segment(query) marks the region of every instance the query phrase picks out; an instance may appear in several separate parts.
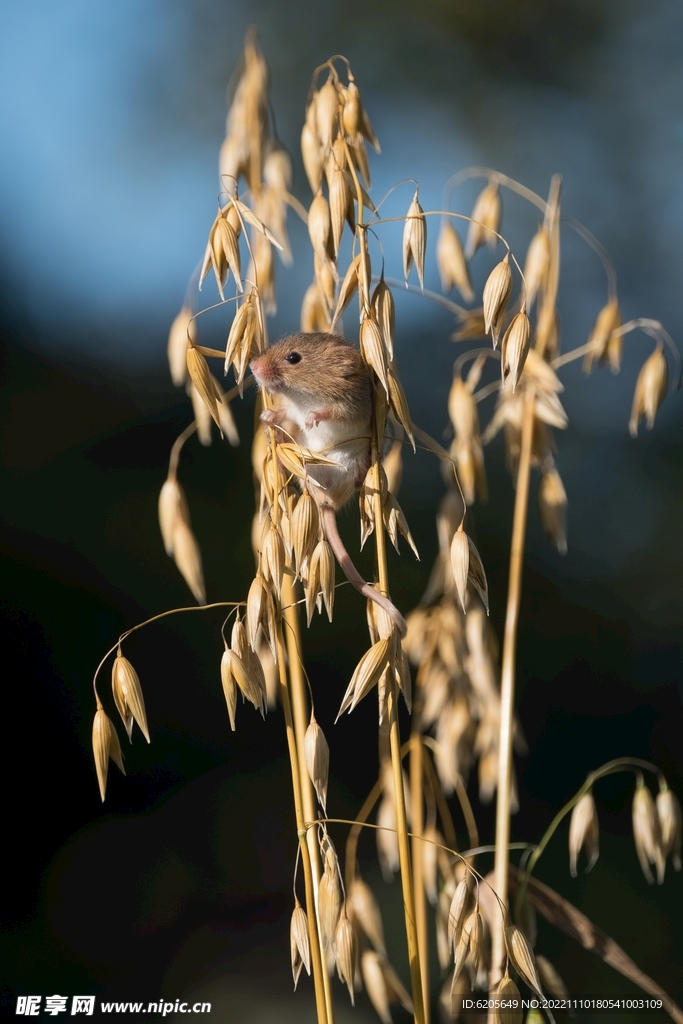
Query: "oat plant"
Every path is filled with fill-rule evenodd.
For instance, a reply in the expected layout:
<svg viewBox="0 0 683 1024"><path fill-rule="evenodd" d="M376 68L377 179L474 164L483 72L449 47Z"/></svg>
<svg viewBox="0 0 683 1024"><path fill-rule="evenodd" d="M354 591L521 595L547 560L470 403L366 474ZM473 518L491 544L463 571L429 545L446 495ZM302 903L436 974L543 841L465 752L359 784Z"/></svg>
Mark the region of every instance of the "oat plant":
<svg viewBox="0 0 683 1024"><path fill-rule="evenodd" d="M645 318L622 323L614 268L603 248L584 226L561 216L561 178L553 177L546 200L496 170L469 167L448 181L441 210L423 210L416 182L398 183L380 203L371 198L368 149L381 150L349 62L336 56L315 70L306 105L300 148L312 195L308 210L291 194L292 167L270 116L269 69L252 30L237 74L220 157L220 196L204 254L168 339L172 381L189 392L194 418L174 444L158 505L163 544L199 604L170 610L126 631L106 654L95 674L94 755L103 800L110 759L123 771L120 740L101 699L100 671L112 655L112 698L130 740L136 723L149 743L150 734L140 680L122 650L128 635L166 615L223 607L221 679L230 729L236 729L245 700L263 715L280 704L286 730L298 842L290 933L294 986L303 972L312 976L318 1024L334 1022L334 970L351 998L363 987L382 1022L391 1022L392 1004L400 1004L420 1024L431 1021L430 958L436 957L444 981L437 1009L444 1021L457 1020L464 995L476 991L514 1000L521 990L560 996L567 991L554 966L535 952L537 912L662 1002L674 1019L683 1021L681 1010L619 947L565 899L533 877L534 866L568 814L571 875L584 849L591 868L600 852L596 792L600 778L617 771L634 772L633 827L637 854L647 880L663 882L667 858L681 869L681 809L657 766L627 756L595 769L537 842L510 843L510 817L518 804L511 753L524 745L514 712L516 647L531 477L538 475L538 513L549 539L565 554L567 497L556 464L553 430L567 428L560 369L582 357L587 374L605 364L618 373L623 345L638 330L655 343L637 378L628 430L635 436L643 418L651 429L671 378L680 385L679 352L660 322ZM316 413L304 434L285 419L281 395L261 377L252 450L256 503L251 530L256 572L247 594L207 605L201 558L179 472L183 444L196 432L201 443L210 445L214 424L231 445L240 443L230 407L276 350L269 344L268 319L276 309L275 260L292 261L287 231L288 209L306 221L312 249L313 280L302 299L300 331L321 345L346 322L372 402L362 434L334 444L318 439ZM335 554L350 581L367 596L368 646L340 699L339 715L352 712L367 697L377 700L379 774L354 822L342 822L328 805L329 749L305 674L302 621L324 611L332 622L336 585ZM394 288L447 307L456 315L455 343L478 343L457 355L448 406L454 439L448 451L413 423L395 357ZM439 461L447 487L436 516L439 552L420 602L405 620L391 602L386 542L417 549L397 497L405 449ZM501 430L515 493L502 656L489 620L486 570L473 541L473 505L487 496L484 447ZM586 344L562 354L556 305L560 280L561 231L574 229L600 257L607 275L607 296ZM363 582L337 536L324 484L344 461L346 444L365 465L358 487L361 547L373 538L376 578ZM407 988L402 966L389 963L378 901L360 874L356 849L362 829L374 830L382 874L400 876L408 954ZM539 209L540 225L520 263L501 233L501 189L512 189ZM495 844L483 846L467 791L468 774L476 765L482 802L497 797ZM229 316L225 350L201 345L201 314L218 306ZM499 254L477 305L469 266L483 247ZM451 210L451 200L461 182L477 177L486 182L469 216ZM436 258L445 294L436 295L423 288L428 242L437 226ZM396 255L381 245L383 225L403 223L402 252ZM454 797L468 833L467 848L459 851L450 798ZM213 276L220 301L199 307L202 283ZM403 262L403 281L385 276L385 254ZM400 736L398 706L402 697L411 715L410 736ZM343 871L332 834L349 825ZM478 407L495 394L495 409L482 433ZM500 1019L519 1020L522 1011L498 1011ZM345 236L352 241L348 263L342 257ZM510 851L522 849L519 866L510 864ZM646 778L656 779L660 793L654 799ZM434 908L435 932L430 935L428 903ZM447 297L456 287L466 307ZM295 363L298 334L286 358ZM225 389L212 365L230 379Z"/></svg>

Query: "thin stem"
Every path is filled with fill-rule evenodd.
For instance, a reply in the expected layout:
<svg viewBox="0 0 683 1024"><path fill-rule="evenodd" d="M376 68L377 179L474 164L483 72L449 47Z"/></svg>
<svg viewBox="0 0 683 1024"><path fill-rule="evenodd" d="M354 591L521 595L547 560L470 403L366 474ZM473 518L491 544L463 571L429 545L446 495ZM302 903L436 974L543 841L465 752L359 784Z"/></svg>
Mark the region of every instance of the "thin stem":
<svg viewBox="0 0 683 1024"><path fill-rule="evenodd" d="M429 980L429 944L426 899L423 876L423 851L421 845L424 830L423 805L423 791L424 759L420 733L414 727L410 742L410 787L412 830L413 834L412 849L413 884L417 935L424 1007L425 1024L429 1024L430 1019ZM413 711L413 723L419 722L419 714L414 706Z"/></svg>
<svg viewBox="0 0 683 1024"><path fill-rule="evenodd" d="M509 580L501 672L501 712L495 838L496 848L494 870L494 887L503 905L507 905L508 881L508 847L510 835L510 813L512 774L512 747L514 724L515 663L527 514L535 404L534 392L530 389L525 396L522 417L520 457L517 476L509 575ZM502 974L505 955L504 921L500 919L494 927L491 972L492 985L497 984Z"/></svg>
<svg viewBox="0 0 683 1024"><path fill-rule="evenodd" d="M323 964L318 926L312 868L307 837L307 831L303 809L299 763L295 734L281 631L278 631L277 642L281 701L284 713L295 809L297 832L304 876L306 909L312 964L318 1024L329 1024L325 994L324 974L326 969Z"/></svg>
<svg viewBox="0 0 683 1024"><path fill-rule="evenodd" d="M218 607L233 607L242 606L246 602L233 602L224 601L201 605L196 605L171 609L161 612L142 622L132 627L120 635L118 641L105 653L97 667L93 677L93 690L99 707L99 699L97 691L97 677L108 657L117 650L121 643L129 636L136 631L154 622L171 615L186 612L201 612Z"/></svg>
<svg viewBox="0 0 683 1024"><path fill-rule="evenodd" d="M178 437L173 444L170 454L169 460L168 477L172 479L176 478L179 459L181 451L186 441L196 432L197 428L196 420L193 420Z"/></svg>
<svg viewBox="0 0 683 1024"><path fill-rule="evenodd" d="M287 627L286 638L290 684L292 692L292 703L294 726L299 762L299 771L302 794L303 811L306 822L315 818L317 809L313 787L306 767L304 747L308 713L306 694L306 684L300 652L300 635L298 609L295 600L294 584L291 577L284 575L282 593L284 620ZM313 878L314 897L317 909L318 891L321 874L319 848L313 831L307 831L307 838ZM333 1024L334 1019L332 997L329 974L324 969L323 977L327 1015L329 1024ZM321 960L324 960L324 951L320 945Z"/></svg>

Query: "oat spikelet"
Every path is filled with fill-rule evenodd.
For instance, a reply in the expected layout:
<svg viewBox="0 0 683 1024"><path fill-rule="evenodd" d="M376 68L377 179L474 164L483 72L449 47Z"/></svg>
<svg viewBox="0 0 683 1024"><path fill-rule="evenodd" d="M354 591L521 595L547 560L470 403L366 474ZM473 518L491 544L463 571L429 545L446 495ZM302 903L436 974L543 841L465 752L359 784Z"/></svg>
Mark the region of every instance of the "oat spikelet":
<svg viewBox="0 0 683 1024"><path fill-rule="evenodd" d="M457 886L453 895L448 913L448 946L450 950L454 952L459 943L462 931L464 925L466 908L469 895L469 884L467 878L460 881Z"/></svg>
<svg viewBox="0 0 683 1024"><path fill-rule="evenodd" d="M496 999L500 1001L500 1005L495 1012L496 1024L522 1024L523 1017L520 993L514 981L506 974L497 987L495 994Z"/></svg>
<svg viewBox="0 0 683 1024"><path fill-rule="evenodd" d="M503 385L510 377L513 393L514 393L525 364L529 350L531 330L529 319L524 308L512 319L512 320L504 335L501 345L501 366Z"/></svg>
<svg viewBox="0 0 683 1024"><path fill-rule="evenodd" d="M334 947L335 935L341 908L341 893L335 865L326 857L325 869L320 880L318 898L318 909L321 935L325 946Z"/></svg>
<svg viewBox="0 0 683 1024"><path fill-rule="evenodd" d="M321 258L327 257L331 254L329 247L331 228L330 207L321 189L314 198L309 209L308 218L308 226L309 236L315 253Z"/></svg>
<svg viewBox="0 0 683 1024"><path fill-rule="evenodd" d="M332 327L327 304L324 300L317 282L313 282L305 293L302 302L300 317L300 327L303 332L329 332Z"/></svg>
<svg viewBox="0 0 683 1024"><path fill-rule="evenodd" d="M169 556L173 557L173 534L176 522L180 517L189 525L189 511L183 489L175 477L169 477L165 482L160 492L158 506L159 523L165 550Z"/></svg>
<svg viewBox="0 0 683 1024"><path fill-rule="evenodd" d="M301 133L301 148L304 167L312 192L316 193L321 183L322 177L322 163L320 157L320 147L315 128L315 105L313 101L308 109L314 115L310 119L308 113Z"/></svg>
<svg viewBox="0 0 683 1024"><path fill-rule="evenodd" d="M590 347L584 359L583 368L584 373L590 373L595 363L603 363L607 354L610 341L613 334L622 324L622 319L617 297L611 299L599 312L594 325L590 333L587 343Z"/></svg>
<svg viewBox="0 0 683 1024"><path fill-rule="evenodd" d="M167 352L171 377L174 385L181 386L185 384L187 373L186 353L188 344L188 336L194 345L197 340L197 330L191 309L184 305L175 318L171 326L168 339Z"/></svg>
<svg viewBox="0 0 683 1024"><path fill-rule="evenodd" d="M187 349L186 357L188 373L193 384L220 430L220 421L218 411L218 402L220 398L217 393L214 381L205 358L193 345Z"/></svg>
<svg viewBox="0 0 683 1024"><path fill-rule="evenodd" d="M121 771L125 775L122 752L116 731L111 721L100 705L96 712L93 724L92 743L98 781L102 802L105 798L108 770L108 763L110 758L115 762Z"/></svg>
<svg viewBox="0 0 683 1024"><path fill-rule="evenodd" d="M280 599L285 567L285 550L281 534L272 523L263 541L262 554L262 566L265 578L271 580L275 588L278 599Z"/></svg>
<svg viewBox="0 0 683 1024"><path fill-rule="evenodd" d="M386 955L386 949L381 914L372 890L362 879L356 877L351 886L347 895L347 903L353 921L357 923L370 941L377 952Z"/></svg>
<svg viewBox="0 0 683 1024"><path fill-rule="evenodd" d="M384 344L386 348L389 361L393 360L395 325L395 309L393 297L390 288L387 286L382 272L380 279L372 295L371 302L371 308L375 319L379 326Z"/></svg>
<svg viewBox="0 0 683 1024"><path fill-rule="evenodd" d="M355 1005L354 981L357 952L357 942L355 932L346 912L346 905L343 904L335 932L334 945L336 965L340 980L347 985L352 1005Z"/></svg>
<svg viewBox="0 0 683 1024"><path fill-rule="evenodd" d="M390 650L392 645L389 636L381 639L370 648L363 656L355 669L339 710L337 719L347 710L352 711L359 702L379 681L384 672L390 667L389 658Z"/></svg>
<svg viewBox="0 0 683 1024"><path fill-rule="evenodd" d="M524 278L526 286L525 301L527 307L531 309L539 289L544 286L550 261L550 241L547 229L542 226L534 236L527 251L524 269Z"/></svg>
<svg viewBox="0 0 683 1024"><path fill-rule="evenodd" d="M243 379L247 364L254 348L254 343L258 330L258 316L253 299L256 293L252 291L237 310L231 326L226 345L226 352L223 371L227 374L231 364L234 364L236 377L239 382Z"/></svg>
<svg viewBox="0 0 683 1024"><path fill-rule="evenodd" d="M483 308L485 332L491 334L494 347L496 347L502 326L506 308L511 294L513 282L508 253L502 261L497 264L490 274L485 284L483 292Z"/></svg>
<svg viewBox="0 0 683 1024"><path fill-rule="evenodd" d="M468 228L465 250L466 258L470 260L482 244L487 243L491 249L495 249L498 240L496 232L499 230L502 212L502 204L497 181L490 181L478 196L472 211L471 218Z"/></svg>
<svg viewBox="0 0 683 1024"><path fill-rule="evenodd" d="M651 792L644 782L643 777L639 774L634 795L632 807L632 819L634 840L639 861L644 874L649 884L653 884L654 880L649 865L656 865L657 880L660 885L664 878L665 862L662 847L662 840L656 808Z"/></svg>
<svg viewBox="0 0 683 1024"><path fill-rule="evenodd" d="M256 650L259 632L262 626L267 633L268 623L268 605L270 598L266 584L262 576L258 574L252 582L248 593L246 618L248 639L252 650Z"/></svg>
<svg viewBox="0 0 683 1024"><path fill-rule="evenodd" d="M296 571L300 575L305 562L311 553L316 542L319 530L319 520L317 507L314 500L305 488L297 502L291 517L291 537Z"/></svg>
<svg viewBox="0 0 683 1024"><path fill-rule="evenodd" d="M566 998L569 994L566 986L561 977L551 962L546 958L540 954L536 956L536 964L540 978L546 990L553 996L560 998Z"/></svg>
<svg viewBox="0 0 683 1024"><path fill-rule="evenodd" d="M389 395L389 386L387 376L387 355L378 324L372 315L367 315L362 318L360 329L360 347L364 360L372 367L384 388L388 399Z"/></svg>
<svg viewBox="0 0 683 1024"><path fill-rule="evenodd" d="M335 589L335 560L331 547L325 539L321 539L316 546L310 559L309 588L313 585L311 581L315 580L316 598L317 592L321 592L330 623L333 612Z"/></svg>
<svg viewBox="0 0 683 1024"><path fill-rule="evenodd" d="M130 661L121 655L119 647L119 652L113 663L112 672L112 694L130 741L132 739L133 720L137 723L148 743L150 742L143 695L138 675Z"/></svg>
<svg viewBox="0 0 683 1024"><path fill-rule="evenodd" d="M232 670L230 652L226 646L221 661L221 680L230 722L231 730L235 732L236 705L237 703L237 685Z"/></svg>
<svg viewBox="0 0 683 1024"><path fill-rule="evenodd" d="M392 1024L392 1018L389 1006L390 998L382 967L382 959L377 953L367 950L361 955L361 967L364 985L373 1007L383 1024Z"/></svg>
<svg viewBox="0 0 683 1024"><path fill-rule="evenodd" d="M455 286L460 292L466 302L470 303L474 301L475 296L472 288L468 266L459 234L454 228L449 218L443 218L436 246L436 257L443 291L447 293Z"/></svg>
<svg viewBox="0 0 683 1024"><path fill-rule="evenodd" d="M543 528L548 537L556 546L560 554L567 555L567 538L566 522L567 496L560 475L554 467L542 474L539 481L538 496L538 504L539 514Z"/></svg>
<svg viewBox="0 0 683 1024"><path fill-rule="evenodd" d="M404 275L407 282L412 265L414 261L421 288L424 288L424 271L427 231L424 212L418 200L418 191L417 188L406 216L403 237L403 259Z"/></svg>
<svg viewBox="0 0 683 1024"><path fill-rule="evenodd" d="M178 518L175 524L172 537L173 555L176 565L196 600L201 605L206 604L206 596L200 548L192 531L183 519Z"/></svg>
<svg viewBox="0 0 683 1024"><path fill-rule="evenodd" d="M670 790L665 782L660 782L660 791L657 796L656 807L660 829L662 852L664 858L671 856L675 871L681 871L681 850L683 827L681 807L676 795Z"/></svg>
<svg viewBox="0 0 683 1024"><path fill-rule="evenodd" d="M599 826L595 802L590 790L578 800L573 809L570 821L569 838L570 873L573 878L577 876L577 862L580 850L585 846L588 859L586 872L590 871L599 858Z"/></svg>
<svg viewBox="0 0 683 1024"><path fill-rule="evenodd" d="M639 422L644 416L648 430L653 429L656 413L665 398L668 385L668 372L667 363L662 344L658 343L655 350L642 366L636 384L631 415L629 423L629 431L632 437L637 437Z"/></svg>
<svg viewBox="0 0 683 1024"><path fill-rule="evenodd" d="M520 929L512 924L506 927L505 936L506 947L511 962L519 974L534 992L542 995L541 983L537 972L533 953L526 939Z"/></svg>
<svg viewBox="0 0 683 1024"><path fill-rule="evenodd" d="M391 409L401 425L402 425L408 436L414 451L415 451L415 442L412 421L405 393L392 363L388 369L388 376L389 398Z"/></svg>
<svg viewBox="0 0 683 1024"><path fill-rule="evenodd" d="M326 815L326 803L329 767L329 747L323 732L312 711L309 724L304 739L304 749L305 761L308 773L323 811Z"/></svg>
<svg viewBox="0 0 683 1024"><path fill-rule="evenodd" d="M290 946L292 970L295 991L297 986L302 967L306 969L307 975L311 975L310 950L307 917L297 898L290 924Z"/></svg>
<svg viewBox="0 0 683 1024"><path fill-rule="evenodd" d="M450 550L451 563L456 590L463 612L466 612L466 602L467 586L469 575L470 549L469 538L460 525L453 537Z"/></svg>

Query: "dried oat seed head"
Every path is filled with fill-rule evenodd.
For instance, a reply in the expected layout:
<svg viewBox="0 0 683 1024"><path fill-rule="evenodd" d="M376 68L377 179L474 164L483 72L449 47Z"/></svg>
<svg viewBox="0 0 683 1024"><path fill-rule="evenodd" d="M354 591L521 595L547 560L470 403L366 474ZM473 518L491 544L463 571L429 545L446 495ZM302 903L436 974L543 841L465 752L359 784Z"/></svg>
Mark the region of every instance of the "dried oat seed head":
<svg viewBox="0 0 683 1024"><path fill-rule="evenodd" d="M539 289L544 287L550 261L550 241L547 229L542 226L534 236L528 248L524 269L524 279L526 287L525 300L526 306L531 309Z"/></svg>
<svg viewBox="0 0 683 1024"><path fill-rule="evenodd" d="M165 482L160 492L158 506L159 523L165 550L169 556L173 557L173 532L177 519L180 518L190 525L189 511L183 489L175 477L169 477Z"/></svg>
<svg viewBox="0 0 683 1024"><path fill-rule="evenodd" d="M358 288L358 281L360 270L361 255L359 252L355 257L350 264L343 279L333 319L335 323L346 308L356 292Z"/></svg>
<svg viewBox="0 0 683 1024"><path fill-rule="evenodd" d="M324 946L334 948L335 935L341 908L341 892L336 868L332 867L326 857L326 864L319 884L318 901L318 909L321 935Z"/></svg>
<svg viewBox="0 0 683 1024"><path fill-rule="evenodd" d="M671 857L675 871L681 871L681 849L683 826L682 821L681 806L675 794L670 790L665 782L660 782L660 791L657 796L656 803L657 816L659 821L663 858Z"/></svg>
<svg viewBox="0 0 683 1024"><path fill-rule="evenodd" d="M561 977L551 962L546 958L540 954L536 956L536 964L540 978L545 988L549 994L558 998L566 998L569 994L566 986Z"/></svg>
<svg viewBox="0 0 683 1024"><path fill-rule="evenodd" d="M459 943L465 919L467 902L469 897L470 886L468 877L459 882L453 895L448 913L448 946L450 950L454 952Z"/></svg>
<svg viewBox="0 0 683 1024"><path fill-rule="evenodd" d="M335 257L338 252L344 226L349 210L349 205L353 200L345 172L336 166L329 174L329 199L333 246Z"/></svg>
<svg viewBox="0 0 683 1024"><path fill-rule="evenodd" d="M472 211L465 247L466 258L470 260L481 245L486 242L491 249L495 249L498 239L496 234L499 230L502 213L502 204L497 181L490 181L478 196Z"/></svg>
<svg viewBox="0 0 683 1024"><path fill-rule="evenodd" d="M583 367L584 373L590 373L595 363L602 363L606 356L611 335L622 325L622 319L618 301L616 297L609 300L605 306L601 309L591 330L587 343L590 347L584 360Z"/></svg>
<svg viewBox="0 0 683 1024"><path fill-rule="evenodd" d="M629 423L629 430L632 437L637 437L639 422L644 416L648 430L653 429L656 413L665 398L668 385L668 372L667 363L662 344L658 343L654 351L641 368L636 384L631 415Z"/></svg>
<svg viewBox="0 0 683 1024"><path fill-rule="evenodd" d="M364 360L373 368L389 399L389 386L387 376L387 354L378 325L371 314L363 317L360 328L360 347Z"/></svg>
<svg viewBox="0 0 683 1024"><path fill-rule="evenodd" d="M220 421L218 411L218 404L220 397L217 393L214 381L205 358L193 345L187 349L186 358L188 371L191 381L220 430Z"/></svg>
<svg viewBox="0 0 683 1024"><path fill-rule="evenodd" d="M291 517L291 538L296 570L299 576L305 563L311 553L316 543L319 531L319 520L317 507L314 500L306 489L304 490L296 504Z"/></svg>
<svg viewBox="0 0 683 1024"><path fill-rule="evenodd" d="M451 563L456 590L463 612L466 612L466 605L467 585L469 577L470 549L469 538L461 526L454 535L450 547Z"/></svg>
<svg viewBox="0 0 683 1024"><path fill-rule="evenodd" d="M196 326L191 309L184 305L171 325L168 339L167 352L171 377L174 385L181 386L185 384L187 373L186 355L188 344L188 336L194 345L197 341L197 333Z"/></svg>
<svg viewBox="0 0 683 1024"><path fill-rule="evenodd" d="M386 950L381 916L377 902L371 889L362 879L356 877L347 893L347 901L352 920L356 922L370 941L377 952L386 955Z"/></svg>
<svg viewBox="0 0 683 1024"><path fill-rule="evenodd" d="M393 296L384 279L383 272L373 293L371 301L371 308L380 330L387 352L389 360L393 360L393 350L395 327L395 310Z"/></svg>
<svg viewBox="0 0 683 1024"><path fill-rule="evenodd" d="M390 637L385 637L373 645L363 656L355 669L339 710L337 719L348 709L350 713L355 707L377 684L385 671L391 668L389 658L392 642Z"/></svg>
<svg viewBox="0 0 683 1024"><path fill-rule="evenodd" d="M226 645L221 661L221 680L227 707L231 729L234 733L235 729L235 722L237 698L237 686L232 672L231 665L230 652Z"/></svg>
<svg viewBox="0 0 683 1024"><path fill-rule="evenodd" d="M503 260L496 265L487 279L483 292L483 309L486 334L490 333L492 337L494 348L496 347L502 326L506 308L512 289L512 276L508 253Z"/></svg>
<svg viewBox="0 0 683 1024"><path fill-rule="evenodd" d="M115 728L100 705L96 712L93 724L92 743L98 781L102 802L105 798L108 770L108 763L110 758L115 762L121 771L125 775L122 752Z"/></svg>
<svg viewBox="0 0 683 1024"><path fill-rule="evenodd" d="M347 915L345 903L343 904L335 932L334 942L335 958L339 979L347 985L352 1005L355 1005L354 981L357 952L357 941L353 926Z"/></svg>
<svg viewBox="0 0 683 1024"><path fill-rule="evenodd" d="M573 809L570 821L569 838L570 873L573 878L577 876L577 862L580 850L585 846L588 859L586 872L590 871L599 857L599 826L595 802L590 790L578 800Z"/></svg>
<svg viewBox="0 0 683 1024"><path fill-rule="evenodd" d="M307 121L303 127L301 137L301 150L304 167L312 192L315 194L320 186L322 179L322 162L320 156L320 146L314 130Z"/></svg>
<svg viewBox="0 0 683 1024"><path fill-rule="evenodd" d="M523 1016L521 1006L521 999L519 991L515 983L506 972L495 992L496 1000L500 1000L500 1005L495 1012L496 1024L522 1024Z"/></svg>
<svg viewBox="0 0 683 1024"><path fill-rule="evenodd" d="M560 475L554 467L542 474L539 480L538 497L539 514L543 528L547 536L556 546L560 554L567 555L567 537L566 522L567 496Z"/></svg>
<svg viewBox="0 0 683 1024"><path fill-rule="evenodd" d="M314 198L309 209L308 218L308 226L309 234L314 251L321 257L330 256L329 246L331 230L330 207L321 189Z"/></svg>
<svg viewBox="0 0 683 1024"><path fill-rule="evenodd" d="M519 974L534 992L542 995L541 983L537 972L533 953L524 935L515 925L511 924L506 927L505 936L506 947L511 962Z"/></svg>
<svg viewBox="0 0 683 1024"><path fill-rule="evenodd" d="M132 738L133 720L137 723L148 743L150 739L146 716L143 694L138 675L130 661L119 653L114 661L112 669L112 690L115 703L127 732L130 741Z"/></svg>
<svg viewBox="0 0 683 1024"><path fill-rule="evenodd" d="M336 87L331 75L317 94L315 106L315 119L317 135L323 151L327 151L331 144L338 125L339 100Z"/></svg>
<svg viewBox="0 0 683 1024"><path fill-rule="evenodd" d="M501 366L503 385L510 377L513 393L515 391L525 364L529 350L531 330L529 319L524 308L514 316L504 335L501 347Z"/></svg>
<svg viewBox="0 0 683 1024"><path fill-rule="evenodd" d="M372 951L367 950L362 953L361 960L361 967L364 985L374 1009L383 1024L392 1024L392 1018L390 1010L390 994L386 982L382 965L384 958Z"/></svg>
<svg viewBox="0 0 683 1024"><path fill-rule="evenodd" d="M196 600L198 604L202 605L206 604L206 596L200 548L192 531L183 519L178 518L174 526L172 535L173 555L176 565Z"/></svg>
<svg viewBox="0 0 683 1024"><path fill-rule="evenodd" d="M335 591L335 561L333 552L329 544L325 539L321 539L314 550L310 560L310 576L315 578L322 594L329 621L332 621Z"/></svg>
<svg viewBox="0 0 683 1024"><path fill-rule="evenodd" d="M313 713L311 713L311 719L304 738L304 749L305 761L308 773L323 811L326 815L326 803L329 767L329 748L322 729L317 722Z"/></svg>
<svg viewBox="0 0 683 1024"><path fill-rule="evenodd" d="M644 874L649 884L653 884L654 880L650 868L650 864L656 866L657 880L660 885L664 881L665 861L662 845L662 839L656 807L649 788L645 784L642 776L639 772L632 807L632 820L634 840L639 861Z"/></svg>
<svg viewBox="0 0 683 1024"><path fill-rule="evenodd" d="M290 923L290 945L293 977L295 990L297 985L302 966L310 977L311 972L310 949L307 918L305 912L297 899Z"/></svg>
<svg viewBox="0 0 683 1024"><path fill-rule="evenodd" d="M460 292L466 302L470 303L474 301L474 294L471 283L469 269L459 234L454 228L449 218L443 218L436 246L436 256L443 292L449 292L454 285Z"/></svg>
<svg viewBox="0 0 683 1024"><path fill-rule="evenodd" d="M327 303L323 300L318 284L315 282L310 285L305 294L302 303L300 317L300 327L303 332L330 332L331 326Z"/></svg>
<svg viewBox="0 0 683 1024"><path fill-rule="evenodd" d="M424 271L427 231L424 212L418 201L418 191L417 188L406 216L403 237L403 263L405 280L408 280L411 267L414 261L421 288L424 288Z"/></svg>
<svg viewBox="0 0 683 1024"><path fill-rule="evenodd" d="M262 554L262 565L265 578L271 580L279 600L281 597L281 591L285 568L285 550L282 536L277 528L272 523L266 535L263 543Z"/></svg>

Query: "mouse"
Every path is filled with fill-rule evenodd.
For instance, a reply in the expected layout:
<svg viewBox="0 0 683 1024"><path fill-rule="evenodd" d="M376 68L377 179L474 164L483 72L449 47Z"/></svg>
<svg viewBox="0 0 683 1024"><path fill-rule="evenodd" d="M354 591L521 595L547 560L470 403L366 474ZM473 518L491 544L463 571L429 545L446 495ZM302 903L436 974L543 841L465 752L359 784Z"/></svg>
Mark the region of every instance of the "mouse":
<svg viewBox="0 0 683 1024"><path fill-rule="evenodd" d="M276 407L262 411L261 419L265 424L279 428L283 440L291 440L334 461L334 466L313 466L306 480L309 492L316 502L326 538L349 582L361 593L387 611L403 637L406 632L405 620L393 603L359 574L338 533L336 514L362 485L371 464L371 437L373 402L373 385L370 372L358 349L345 339L335 334L320 332L303 332L286 336L249 363L259 387L276 400Z"/></svg>

